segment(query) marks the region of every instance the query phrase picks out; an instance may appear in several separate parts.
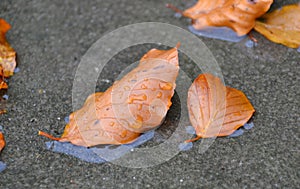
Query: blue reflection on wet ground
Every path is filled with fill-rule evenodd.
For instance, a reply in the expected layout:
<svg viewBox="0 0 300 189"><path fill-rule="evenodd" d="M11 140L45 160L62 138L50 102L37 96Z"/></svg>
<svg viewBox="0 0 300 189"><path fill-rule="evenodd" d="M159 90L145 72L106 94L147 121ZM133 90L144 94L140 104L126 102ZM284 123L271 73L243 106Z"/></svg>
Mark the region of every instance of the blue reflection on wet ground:
<svg viewBox="0 0 300 189"><path fill-rule="evenodd" d="M1 172L6 169L6 164L4 162L0 161L0 172ZM4 133L3 132L3 128L0 124L0 132ZM0 151L0 153L1 153L1 152Z"/></svg>
<svg viewBox="0 0 300 189"><path fill-rule="evenodd" d="M240 36L238 36L236 32L235 32L231 29L227 27L212 27L212 26L204 28L205 29L200 30L196 30L193 26L189 26L188 29L193 33L199 36L200 36L217 39L233 42L238 42L242 40L246 37L246 35Z"/></svg>
<svg viewBox="0 0 300 189"><path fill-rule="evenodd" d="M254 127L254 123L252 121L251 123L247 123L242 127L235 131L235 132L228 136L230 138L237 137L243 135L243 134L245 130L249 130L253 128Z"/></svg>
<svg viewBox="0 0 300 189"><path fill-rule="evenodd" d="M46 142L46 145L47 149L52 150L50 151L62 153L73 156L85 161L93 163L102 163L107 161L111 161L118 158L131 151L130 150L150 140L154 135L154 131L150 131L141 135L137 140L132 143L116 146L118 145L106 145L102 147L104 148L93 147L89 148L78 146L72 144L67 142L63 143L63 142L54 141Z"/></svg>
<svg viewBox="0 0 300 189"><path fill-rule="evenodd" d="M6 169L6 164L4 162L0 161L0 172L1 172Z"/></svg>
<svg viewBox="0 0 300 189"><path fill-rule="evenodd" d="M193 143L191 142L187 142L189 143L182 142L184 143L180 143L178 147L179 147L180 151L185 151L189 150L193 147Z"/></svg>
<svg viewBox="0 0 300 189"><path fill-rule="evenodd" d="M154 137L155 131L150 131L143 134L139 137L133 143L120 145L100 145L102 146L88 148L74 145L68 142L62 142L54 141L46 142L46 148L54 152L62 153L73 156L87 162L96 163L102 163L115 160L130 152L131 151L150 140ZM237 130L232 134L227 137L235 137L240 136L245 132L243 131L251 129L255 126L252 122L246 124L242 127ZM190 150L193 146L192 142L187 143L183 142L178 145L179 151L185 151ZM191 126L187 126L186 131L188 134L195 135L195 129ZM1 169L1 161L0 163L0 171Z"/></svg>

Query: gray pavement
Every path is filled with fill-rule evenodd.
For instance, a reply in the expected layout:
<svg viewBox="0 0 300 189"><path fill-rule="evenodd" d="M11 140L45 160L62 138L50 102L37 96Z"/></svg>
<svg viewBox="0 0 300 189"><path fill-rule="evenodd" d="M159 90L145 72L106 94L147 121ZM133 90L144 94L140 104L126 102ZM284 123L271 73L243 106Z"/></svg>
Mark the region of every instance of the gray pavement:
<svg viewBox="0 0 300 189"><path fill-rule="evenodd" d="M238 138L218 138L204 154L199 153L199 142L196 142L191 150L180 153L170 160L158 166L141 169L132 169L108 163L102 164L92 164L70 156L49 151L45 147L45 142L50 140L37 135L38 130L48 131L58 136L63 132L64 124L63 120L72 110L71 93L74 76L81 58L91 45L107 32L122 26L134 23L149 21L169 23L187 29L188 21L183 18L175 18L173 13L164 7L164 4L171 1L147 0L91 0L87 1L73 0L32 0L0 0L0 16L8 21L13 27L6 37L17 52L20 71L9 80L9 99L7 103L8 113L0 116L0 124L4 128L7 145L0 158L7 164L7 169L0 174L0 188L154 188L297 188L300 184L299 161L299 108L300 54L295 50L270 42L260 35L254 32L254 36L260 41L256 48L247 48L243 43L234 43L202 38L216 58L222 70L226 84L243 91L249 98L256 110L253 120L255 127ZM142 47L134 47L115 57L112 61L116 66L107 67L101 75L96 90L104 91L118 75L125 65L135 61L152 46L147 45ZM288 4L299 1L276 1L272 8L277 8L284 4ZM175 122L176 110L168 114L169 125ZM174 4L183 7L185 1L175 0ZM195 78L197 73L190 67L190 74ZM181 55L181 63L190 62Z"/></svg>

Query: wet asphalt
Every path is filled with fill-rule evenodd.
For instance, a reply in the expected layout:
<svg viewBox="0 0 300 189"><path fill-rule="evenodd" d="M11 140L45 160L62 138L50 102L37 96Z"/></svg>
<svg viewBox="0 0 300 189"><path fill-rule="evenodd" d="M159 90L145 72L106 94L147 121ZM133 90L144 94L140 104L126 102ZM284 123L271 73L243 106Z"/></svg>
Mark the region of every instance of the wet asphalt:
<svg viewBox="0 0 300 189"><path fill-rule="evenodd" d="M8 101L6 105L8 113L0 116L0 123L3 127L7 143L6 147L1 154L0 159L7 164L7 169L0 173L0 188L296 188L300 186L299 163L299 108L300 54L296 50L270 42L256 32L252 33L259 41L258 46L251 48L245 47L245 42L234 43L214 39L200 38L212 52L220 67L226 84L243 91L257 110L253 118L254 128L235 138L218 138L205 153L200 153L200 142L195 142L192 149L178 154L169 160L157 166L140 169L128 168L110 163L98 164L89 163L68 155L51 152L45 146L47 139L37 135L38 130L43 130L58 136L63 132L65 118L72 110L72 89L76 70L84 54L97 40L114 29L131 24L150 21L168 23L186 29L189 22L183 18L175 18L174 13L163 6L170 1L147 0L95 0L91 1L69 0L43 0L0 0L0 16L13 25L7 36L8 40L18 53L18 66L21 70L9 79ZM110 61L112 66L106 66L98 80L96 91L102 91L109 87L127 65L138 60L149 48L157 46L148 44L133 47L122 51ZM176 125L180 111L179 100L174 98L173 110L167 116L164 127L160 131L162 136L169 137L168 125ZM192 66L186 66L186 71L193 79L200 72ZM297 1L276 1L271 8L274 9ZM186 55L180 54L180 64L194 64ZM171 2L181 8L192 1L176 1Z"/></svg>

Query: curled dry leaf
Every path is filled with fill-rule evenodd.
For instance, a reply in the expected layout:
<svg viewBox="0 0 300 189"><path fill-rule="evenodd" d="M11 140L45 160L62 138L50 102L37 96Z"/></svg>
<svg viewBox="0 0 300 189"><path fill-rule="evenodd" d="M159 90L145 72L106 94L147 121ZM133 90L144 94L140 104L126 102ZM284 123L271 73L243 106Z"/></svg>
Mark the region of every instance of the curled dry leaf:
<svg viewBox="0 0 300 189"><path fill-rule="evenodd" d="M188 103L189 117L193 127L195 128L197 137L189 141L194 141L203 138L207 138L221 136L226 136L231 134L240 127L244 125L251 117L255 110L243 92L223 85L222 81L218 78L210 74L201 74L195 80L191 86L188 92Z"/></svg>
<svg viewBox="0 0 300 189"><path fill-rule="evenodd" d="M300 3L297 4L289 5L288 5L281 8L263 16L264 21L263 22L259 21L256 21L255 30L263 35L270 40L276 43L279 43L292 48L296 48L300 47Z"/></svg>
<svg viewBox="0 0 300 189"><path fill-rule="evenodd" d="M176 8L169 5L169 7L173 8L175 11L179 12L184 16L192 19L194 29L199 30L204 29L211 26L217 27L221 27L225 26L230 28L236 32L240 36L244 35L250 32L255 25L255 19L261 16L266 12L267 12L274 0L199 0L194 6L184 11L181 11Z"/></svg>
<svg viewBox="0 0 300 189"><path fill-rule="evenodd" d="M90 95L81 109L75 112L70 115L70 122L66 127L64 132L61 138L55 138L45 133L41 132L38 134L46 136L52 139L64 142L68 141L74 144L87 147L102 144L123 144L133 142L141 133L155 128L159 126L163 120L171 104L171 99L174 93L176 79L179 69L177 47L169 50L161 50L153 49L143 56L138 66L130 72L124 76L121 80L117 81L103 93L98 93Z"/></svg>

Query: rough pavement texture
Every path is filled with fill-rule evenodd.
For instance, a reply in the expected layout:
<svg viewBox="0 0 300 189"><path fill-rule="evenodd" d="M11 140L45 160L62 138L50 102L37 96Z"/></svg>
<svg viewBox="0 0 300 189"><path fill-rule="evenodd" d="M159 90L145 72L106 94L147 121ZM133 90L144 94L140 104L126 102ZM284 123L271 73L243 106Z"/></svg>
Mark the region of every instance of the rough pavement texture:
<svg viewBox="0 0 300 189"><path fill-rule="evenodd" d="M158 166L144 169L132 169L110 164L91 164L63 154L54 153L45 149L45 142L50 140L37 135L38 130L48 131L58 136L63 131L64 125L63 118L72 111L71 94L73 79L81 58L91 45L107 32L128 24L149 21L166 22L186 29L188 22L183 18L175 18L173 12L165 8L164 4L171 1L147 0L92 0L88 1L72 0L31 0L0 0L0 16L8 21L13 27L6 37L17 52L20 71L9 80L9 99L7 103L8 113L0 116L0 123L4 128L7 145L1 156L1 160L7 163L7 169L0 174L0 188L118 188L122 187L131 188L155 187L160 188L266 188L296 188L300 186L299 169L299 108L300 54L295 50L268 41L254 31L254 35L259 41L259 45L251 49L247 48L243 43L233 43L210 39L202 39L215 56L221 68L227 85L242 90L249 98L256 110L254 118L255 127L238 138L218 138L203 155L198 152L199 142L196 142L191 150L179 154L167 162ZM148 48L135 48L116 58L115 65L120 62L129 64L143 54ZM112 81L122 69L117 66L110 66L101 77ZM298 2L299 1L276 1L272 8L277 8L283 5ZM104 90L112 83L99 82L98 90ZM185 1L175 0L171 2L183 9ZM169 114L170 121L176 115Z"/></svg>

